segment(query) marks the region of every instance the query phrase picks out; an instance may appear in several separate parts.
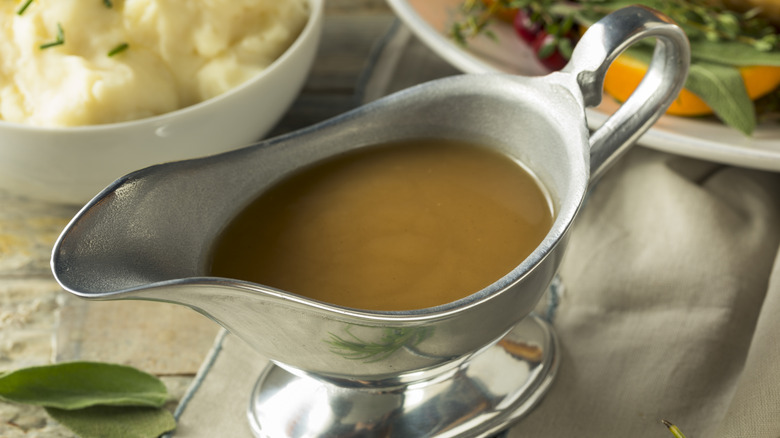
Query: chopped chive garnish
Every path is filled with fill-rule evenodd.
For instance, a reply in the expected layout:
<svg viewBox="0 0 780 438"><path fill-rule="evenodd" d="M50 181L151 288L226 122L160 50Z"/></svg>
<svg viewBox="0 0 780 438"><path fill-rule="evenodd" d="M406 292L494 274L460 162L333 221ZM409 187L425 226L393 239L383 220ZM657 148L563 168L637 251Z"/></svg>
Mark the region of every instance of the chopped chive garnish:
<svg viewBox="0 0 780 438"><path fill-rule="evenodd" d="M124 51L129 48L129 44L127 43L121 43L114 48L108 52L107 57L111 57L119 53Z"/></svg>
<svg viewBox="0 0 780 438"><path fill-rule="evenodd" d="M112 8L113 6L113 4L111 0L103 0L104 5L108 8Z"/></svg>
<svg viewBox="0 0 780 438"><path fill-rule="evenodd" d="M45 49L56 46L65 44L64 43L64 33L60 23L58 23L57 26L57 38L55 41L43 44L38 47L41 49Z"/></svg>
<svg viewBox="0 0 780 438"><path fill-rule="evenodd" d="M26 0L24 4L17 10L17 14L21 16L31 4L34 1L32 0Z"/></svg>

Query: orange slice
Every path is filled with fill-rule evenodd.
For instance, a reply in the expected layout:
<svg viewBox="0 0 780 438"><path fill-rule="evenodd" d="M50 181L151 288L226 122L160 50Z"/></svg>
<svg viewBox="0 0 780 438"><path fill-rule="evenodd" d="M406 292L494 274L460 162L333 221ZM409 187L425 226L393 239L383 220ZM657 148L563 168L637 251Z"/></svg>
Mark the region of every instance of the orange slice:
<svg viewBox="0 0 780 438"><path fill-rule="evenodd" d="M646 72L647 65L643 62L626 54L621 54L611 65L605 77L604 88L605 92L621 102L626 100L638 85ZM746 87L749 97L754 100L776 89L780 84L780 67L772 66L749 66L739 68L742 77ZM683 89L667 111L667 114L685 116L692 116L713 114L711 108L702 100L687 89Z"/></svg>

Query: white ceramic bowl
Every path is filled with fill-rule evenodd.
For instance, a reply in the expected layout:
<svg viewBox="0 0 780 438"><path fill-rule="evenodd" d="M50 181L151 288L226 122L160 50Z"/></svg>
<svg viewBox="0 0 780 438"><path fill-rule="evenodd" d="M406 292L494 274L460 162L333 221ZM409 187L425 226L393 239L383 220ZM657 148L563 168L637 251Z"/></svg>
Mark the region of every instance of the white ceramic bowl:
<svg viewBox="0 0 780 438"><path fill-rule="evenodd" d="M256 77L228 92L198 104L158 116L127 122L79 127L44 128L0 121L0 188L14 194L40 200L82 205L119 176L154 164L215 154L244 146L258 140L270 130L287 110L299 92L307 76L316 53L321 34L324 0L310 0L310 18L298 38L284 54Z"/></svg>

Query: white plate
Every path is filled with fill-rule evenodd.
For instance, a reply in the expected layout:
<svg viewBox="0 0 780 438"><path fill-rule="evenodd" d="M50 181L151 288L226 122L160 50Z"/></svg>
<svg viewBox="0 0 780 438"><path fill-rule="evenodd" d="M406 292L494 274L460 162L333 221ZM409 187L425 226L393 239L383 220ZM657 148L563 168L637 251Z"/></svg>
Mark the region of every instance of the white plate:
<svg viewBox="0 0 780 438"><path fill-rule="evenodd" d="M511 26L497 23L491 29L497 35L497 40L481 37L470 42L468 48L462 48L447 36L447 30L462 0L387 0L400 18L426 45L452 65L466 73L502 72L526 75L539 75L547 73L528 48L515 34ZM671 116L664 116L638 141L642 145L666 152L733 165L776 171L780 171L780 127L776 124L759 126L752 137L746 137L739 132L715 121ZM590 127L595 129L618 107L617 103L605 96L603 104L596 108L587 110Z"/></svg>

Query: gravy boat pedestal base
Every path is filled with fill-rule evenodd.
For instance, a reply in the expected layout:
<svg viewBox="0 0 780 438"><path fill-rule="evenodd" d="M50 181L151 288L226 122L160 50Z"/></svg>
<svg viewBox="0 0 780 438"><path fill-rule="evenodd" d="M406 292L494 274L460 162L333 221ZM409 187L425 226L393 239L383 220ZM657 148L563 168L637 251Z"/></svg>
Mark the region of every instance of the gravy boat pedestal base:
<svg viewBox="0 0 780 438"><path fill-rule="evenodd" d="M344 387L311 377L295 375L272 363L262 373L253 390L248 411L249 421L254 435L259 438L304 437L314 436L321 437L417 436L434 437L487 437L500 432L522 417L541 401L551 385L559 364L557 339L551 325L531 313L498 342L483 350L442 378L435 378L391 389L385 388Z"/></svg>

